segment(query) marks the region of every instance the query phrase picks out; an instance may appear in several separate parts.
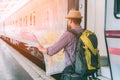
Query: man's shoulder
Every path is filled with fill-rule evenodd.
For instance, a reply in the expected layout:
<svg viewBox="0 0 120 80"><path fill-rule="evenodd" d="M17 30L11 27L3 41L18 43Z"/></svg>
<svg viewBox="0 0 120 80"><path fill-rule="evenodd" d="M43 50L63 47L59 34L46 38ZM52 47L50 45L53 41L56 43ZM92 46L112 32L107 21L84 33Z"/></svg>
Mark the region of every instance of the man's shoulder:
<svg viewBox="0 0 120 80"><path fill-rule="evenodd" d="M70 30L67 30L67 32L66 30L64 34L69 36L73 35Z"/></svg>
<svg viewBox="0 0 120 80"><path fill-rule="evenodd" d="M64 32L62 36L62 37L66 38L70 38L70 37L74 36L72 33L67 30L67 31Z"/></svg>

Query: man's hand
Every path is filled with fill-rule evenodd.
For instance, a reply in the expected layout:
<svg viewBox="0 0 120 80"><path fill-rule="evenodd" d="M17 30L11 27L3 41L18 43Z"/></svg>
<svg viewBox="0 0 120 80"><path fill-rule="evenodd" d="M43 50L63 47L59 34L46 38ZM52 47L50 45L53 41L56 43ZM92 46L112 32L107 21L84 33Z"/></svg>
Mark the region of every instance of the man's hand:
<svg viewBox="0 0 120 80"><path fill-rule="evenodd" d="M40 44L39 44L38 48L40 52L44 53L42 54L47 54L47 49L45 48Z"/></svg>

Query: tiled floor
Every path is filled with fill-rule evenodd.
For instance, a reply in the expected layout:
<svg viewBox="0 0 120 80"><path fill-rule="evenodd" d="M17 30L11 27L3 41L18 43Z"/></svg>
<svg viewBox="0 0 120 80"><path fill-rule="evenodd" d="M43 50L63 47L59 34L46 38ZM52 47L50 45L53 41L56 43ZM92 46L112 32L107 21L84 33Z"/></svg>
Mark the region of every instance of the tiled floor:
<svg viewBox="0 0 120 80"><path fill-rule="evenodd" d="M2 52L1 48L0 51L0 80L33 80L31 77L19 64L11 55L11 54L8 53L10 52L4 51L6 52Z"/></svg>

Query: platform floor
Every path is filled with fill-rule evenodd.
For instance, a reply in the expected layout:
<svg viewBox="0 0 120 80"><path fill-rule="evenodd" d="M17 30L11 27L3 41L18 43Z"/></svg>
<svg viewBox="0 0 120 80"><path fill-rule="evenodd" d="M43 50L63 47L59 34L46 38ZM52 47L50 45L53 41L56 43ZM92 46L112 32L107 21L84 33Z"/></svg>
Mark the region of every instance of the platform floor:
<svg viewBox="0 0 120 80"><path fill-rule="evenodd" d="M3 51L0 47L0 80L33 80L31 77L22 67L11 55L10 53L6 51L4 53Z"/></svg>
<svg viewBox="0 0 120 80"><path fill-rule="evenodd" d="M0 80L55 80L54 78L50 76L46 76L46 74L44 70L43 70L32 62L17 51L7 44L2 40L0 40ZM110 80L110 75L106 76L99 76L98 78L101 80ZM109 72L108 67L107 70L105 69L100 68L103 69L100 71L104 70L103 72L104 74L102 75L108 74ZM119 79L115 77L114 80L115 80ZM115 72L118 70L113 71ZM117 75L119 75L118 73Z"/></svg>
<svg viewBox="0 0 120 80"><path fill-rule="evenodd" d="M9 45L7 43L0 39L0 80L55 80L54 78L50 76L46 76L46 74L44 70L43 70L28 59L21 54L16 50Z"/></svg>

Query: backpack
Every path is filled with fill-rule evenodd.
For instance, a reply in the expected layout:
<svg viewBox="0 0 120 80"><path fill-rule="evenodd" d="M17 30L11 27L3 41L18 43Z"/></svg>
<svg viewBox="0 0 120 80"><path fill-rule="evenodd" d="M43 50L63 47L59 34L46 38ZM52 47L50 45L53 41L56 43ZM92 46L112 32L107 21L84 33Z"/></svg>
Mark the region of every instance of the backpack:
<svg viewBox="0 0 120 80"><path fill-rule="evenodd" d="M96 34L92 32L89 30L84 30L80 35L76 34L77 33L73 30L70 30L70 32L77 36L78 39L75 52L75 64L74 62L75 68L75 72L81 75L82 76L86 75L92 72L93 73L97 71L100 67L100 57L98 49L98 42Z"/></svg>

